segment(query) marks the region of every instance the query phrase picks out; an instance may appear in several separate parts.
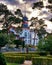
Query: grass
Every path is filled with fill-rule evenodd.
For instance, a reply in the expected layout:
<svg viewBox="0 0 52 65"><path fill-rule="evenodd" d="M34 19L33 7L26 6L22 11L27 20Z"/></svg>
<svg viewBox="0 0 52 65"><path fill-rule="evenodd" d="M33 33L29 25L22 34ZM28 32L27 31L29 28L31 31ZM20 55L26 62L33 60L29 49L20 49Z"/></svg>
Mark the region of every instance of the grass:
<svg viewBox="0 0 52 65"><path fill-rule="evenodd" d="M7 63L7 65L19 65L21 64L13 63Z"/></svg>

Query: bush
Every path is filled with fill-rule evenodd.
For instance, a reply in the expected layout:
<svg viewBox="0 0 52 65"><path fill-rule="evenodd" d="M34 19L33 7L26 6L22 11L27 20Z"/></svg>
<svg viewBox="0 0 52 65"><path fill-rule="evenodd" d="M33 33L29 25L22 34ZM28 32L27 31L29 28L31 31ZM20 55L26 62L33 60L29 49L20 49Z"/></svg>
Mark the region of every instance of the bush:
<svg viewBox="0 0 52 65"><path fill-rule="evenodd" d="M16 52L18 53L7 52L2 53L6 56L9 56L7 55L12 56L17 56L21 55L19 56L24 55L28 55L28 54L32 55L36 56L39 55L39 52L30 52L27 54L28 53L20 53Z"/></svg>
<svg viewBox="0 0 52 65"><path fill-rule="evenodd" d="M24 57L25 55L25 60L32 60L32 57L39 57L39 55L31 54L25 54Z"/></svg>
<svg viewBox="0 0 52 65"><path fill-rule="evenodd" d="M24 56L11 56L7 57L6 55L6 61L12 63L17 63L22 64L24 62L25 58Z"/></svg>
<svg viewBox="0 0 52 65"><path fill-rule="evenodd" d="M6 62L3 55L0 53L0 65L6 65Z"/></svg>
<svg viewBox="0 0 52 65"><path fill-rule="evenodd" d="M47 35L45 38L40 40L38 44L38 49L39 51L43 51L50 52L52 55L52 35Z"/></svg>
<svg viewBox="0 0 52 65"><path fill-rule="evenodd" d="M36 57L32 58L32 65L52 65L52 58L44 57Z"/></svg>
<svg viewBox="0 0 52 65"><path fill-rule="evenodd" d="M25 53L4 53L4 56L7 57L14 56L12 57L17 56L22 56L23 57L24 55L25 59L26 60L31 60L33 56L34 57L39 57L39 55L35 53L27 53L29 54Z"/></svg>
<svg viewBox="0 0 52 65"><path fill-rule="evenodd" d="M52 55L47 55L48 58L52 58Z"/></svg>
<svg viewBox="0 0 52 65"><path fill-rule="evenodd" d="M14 40L13 43L16 44L16 48L17 48L21 45L24 49L25 45L24 41L19 39L20 40Z"/></svg>
<svg viewBox="0 0 52 65"><path fill-rule="evenodd" d="M44 51L40 51L38 54L41 56L47 56L47 52Z"/></svg>
<svg viewBox="0 0 52 65"><path fill-rule="evenodd" d="M52 65L52 58L48 58L48 63L46 64L51 65Z"/></svg>
<svg viewBox="0 0 52 65"><path fill-rule="evenodd" d="M31 60L32 56L31 54L25 54L24 57L25 55L25 60Z"/></svg>

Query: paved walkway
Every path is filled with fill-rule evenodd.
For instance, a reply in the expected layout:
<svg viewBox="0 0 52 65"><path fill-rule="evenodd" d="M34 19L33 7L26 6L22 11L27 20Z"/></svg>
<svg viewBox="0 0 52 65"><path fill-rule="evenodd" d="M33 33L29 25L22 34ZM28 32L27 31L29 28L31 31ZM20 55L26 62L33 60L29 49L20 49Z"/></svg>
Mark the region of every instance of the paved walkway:
<svg viewBox="0 0 52 65"><path fill-rule="evenodd" d="M32 65L32 61L27 60L27 62L25 59L24 64L21 65Z"/></svg>

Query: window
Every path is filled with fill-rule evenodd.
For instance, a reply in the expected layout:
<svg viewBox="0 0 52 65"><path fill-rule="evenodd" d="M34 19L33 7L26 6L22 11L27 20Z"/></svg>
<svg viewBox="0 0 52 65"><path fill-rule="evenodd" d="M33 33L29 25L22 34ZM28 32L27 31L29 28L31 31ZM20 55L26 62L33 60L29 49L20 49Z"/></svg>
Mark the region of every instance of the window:
<svg viewBox="0 0 52 65"><path fill-rule="evenodd" d="M27 32L25 32L25 38L27 38Z"/></svg>

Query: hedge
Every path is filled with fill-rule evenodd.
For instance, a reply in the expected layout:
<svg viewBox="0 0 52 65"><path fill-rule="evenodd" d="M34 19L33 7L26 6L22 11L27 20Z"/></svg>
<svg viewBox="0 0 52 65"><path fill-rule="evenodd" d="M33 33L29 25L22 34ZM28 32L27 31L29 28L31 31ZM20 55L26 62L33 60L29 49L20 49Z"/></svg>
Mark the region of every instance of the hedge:
<svg viewBox="0 0 52 65"><path fill-rule="evenodd" d="M39 50L38 55L43 56L47 56L48 54L48 52L44 51L40 51Z"/></svg>
<svg viewBox="0 0 52 65"><path fill-rule="evenodd" d="M47 56L48 52L42 51L38 51L34 52L30 52L27 54L33 55L31 54L43 56ZM2 53L5 55L16 55L14 56L19 55L24 55L28 53L19 53L15 52L17 53L11 52L13 53L9 52Z"/></svg>
<svg viewBox="0 0 52 65"><path fill-rule="evenodd" d="M24 54L26 55L22 55L14 56L4 56L7 57L19 57L17 56L22 57L24 57L26 61L27 60L31 60L33 56L34 57L40 57L32 54L33 55L26 54L28 55Z"/></svg>
<svg viewBox="0 0 52 65"><path fill-rule="evenodd" d="M48 58L48 64L46 65L52 65L52 58Z"/></svg>
<svg viewBox="0 0 52 65"><path fill-rule="evenodd" d="M39 57L39 55L33 54L27 54L23 53L23 54L18 53L14 54L16 53L12 54L7 54L9 53L3 55L6 57L9 57L14 56L12 57L17 56L15 57L19 56L23 57L24 55L26 61L27 60L31 60L33 56L34 57Z"/></svg>
<svg viewBox="0 0 52 65"><path fill-rule="evenodd" d="M16 63L23 64L25 59L25 57L23 56L8 56L10 57L5 57L6 61L10 63Z"/></svg>
<svg viewBox="0 0 52 65"><path fill-rule="evenodd" d="M9 52L11 53L3 53L6 58L6 61L9 62L22 64L24 61L25 60L32 60L32 64L35 65L52 65L52 56L51 55L45 56L44 52L43 55L43 57L41 54L31 53L26 54L28 53L13 53ZM40 57L40 55L41 55L41 56Z"/></svg>
<svg viewBox="0 0 52 65"><path fill-rule="evenodd" d="M32 65L52 65L52 58L42 57L36 57L32 58Z"/></svg>
<svg viewBox="0 0 52 65"><path fill-rule="evenodd" d="M30 56L28 55L35 56L40 56L37 52L33 53L27 53L29 54L25 53L18 53L6 52L8 53L3 53L5 57L6 56L27 56L25 55Z"/></svg>

